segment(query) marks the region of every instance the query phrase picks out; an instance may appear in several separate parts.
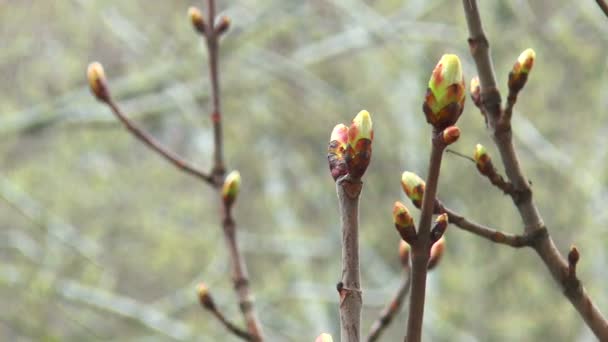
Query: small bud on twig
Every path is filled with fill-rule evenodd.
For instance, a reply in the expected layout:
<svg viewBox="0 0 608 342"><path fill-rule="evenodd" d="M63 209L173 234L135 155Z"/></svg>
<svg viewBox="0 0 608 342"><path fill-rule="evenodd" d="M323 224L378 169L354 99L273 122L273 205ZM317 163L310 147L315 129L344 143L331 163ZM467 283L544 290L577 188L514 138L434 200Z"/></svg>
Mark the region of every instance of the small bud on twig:
<svg viewBox="0 0 608 342"><path fill-rule="evenodd" d="M433 269L437 266L441 259L443 255L445 248L445 237L441 237L439 240L432 245L430 253L430 258L427 267L429 271Z"/></svg>
<svg viewBox="0 0 608 342"><path fill-rule="evenodd" d="M475 106L481 109L482 107L481 92L480 81L478 76L476 76L471 79L470 84L470 95Z"/></svg>
<svg viewBox="0 0 608 342"><path fill-rule="evenodd" d="M347 174L348 172L346 163L344 159L346 150L348 145L348 128L343 124L337 124L334 128L331 134L330 141L328 148L328 160L331 174L334 180L336 180L340 177Z"/></svg>
<svg viewBox="0 0 608 342"><path fill-rule="evenodd" d="M348 171L353 177L358 178L362 177L366 170L371 159L373 135L373 125L370 113L365 110L361 110L356 116L348 129L348 144L345 161L348 167Z"/></svg>
<svg viewBox="0 0 608 342"><path fill-rule="evenodd" d="M95 95L97 99L103 102L106 102L110 100L110 95L103 67L99 62L93 62L88 65L87 71L87 76L91 92Z"/></svg>
<svg viewBox="0 0 608 342"><path fill-rule="evenodd" d="M444 213L443 213L436 218L435 224L431 231L431 241L434 243L440 239L442 237L446 230L448 226L448 214Z"/></svg>
<svg viewBox="0 0 608 342"><path fill-rule="evenodd" d="M475 148L474 154L474 158L477 168L481 174L487 176L491 175L494 171L494 169L491 158L486 149L483 145L477 144Z"/></svg>
<svg viewBox="0 0 608 342"><path fill-rule="evenodd" d="M522 52L514 65L512 70L509 74L509 78L508 85L510 91L512 95L516 95L524 86L526 84L529 73L533 67L536 56L535 51L529 48Z"/></svg>
<svg viewBox="0 0 608 342"><path fill-rule="evenodd" d="M207 25L201 12L197 7L189 7L188 11L188 15L192 24L196 31L204 35L206 34L206 25Z"/></svg>
<svg viewBox="0 0 608 342"><path fill-rule="evenodd" d="M394 203L392 214L394 225L403 240L409 243L413 243L417 237L414 221L406 206L398 201Z"/></svg>
<svg viewBox="0 0 608 342"><path fill-rule="evenodd" d="M444 54L434 69L428 84L428 88L423 105L423 110L426 116L427 122L434 126L438 130L442 130L449 126L454 125L460 116L464 107L465 95L465 84L460 60L456 55L450 54Z"/></svg>
<svg viewBox="0 0 608 342"><path fill-rule="evenodd" d="M222 190L222 196L224 203L227 207L231 207L238 195L240 189L241 179L240 173L235 170L230 172L225 179Z"/></svg>
<svg viewBox="0 0 608 342"><path fill-rule="evenodd" d="M447 145L453 144L455 142L459 139L461 131L460 130L457 126L450 126L443 130L442 137L443 143Z"/></svg>
<svg viewBox="0 0 608 342"><path fill-rule="evenodd" d="M418 209L421 207L422 199L424 194L425 186L425 181L420 178L419 176L411 172L407 171L402 174L401 181L402 188L406 195Z"/></svg>
<svg viewBox="0 0 608 342"><path fill-rule="evenodd" d="M327 333L323 333L317 337L315 341L316 342L333 342L333 339L331 335Z"/></svg>
<svg viewBox="0 0 608 342"><path fill-rule="evenodd" d="M205 308L211 311L215 311L215 305L213 299L210 294L209 291L208 287L202 281L197 287L197 293L199 300L200 304Z"/></svg>
<svg viewBox="0 0 608 342"><path fill-rule="evenodd" d="M409 261L410 257L411 247L406 241L402 240L400 240L399 249L399 255L401 263L403 267L409 267Z"/></svg>
<svg viewBox="0 0 608 342"><path fill-rule="evenodd" d="M231 19L227 16L221 16L218 22L215 26L214 31L215 29L215 34L219 36L227 32L230 27L231 23Z"/></svg>

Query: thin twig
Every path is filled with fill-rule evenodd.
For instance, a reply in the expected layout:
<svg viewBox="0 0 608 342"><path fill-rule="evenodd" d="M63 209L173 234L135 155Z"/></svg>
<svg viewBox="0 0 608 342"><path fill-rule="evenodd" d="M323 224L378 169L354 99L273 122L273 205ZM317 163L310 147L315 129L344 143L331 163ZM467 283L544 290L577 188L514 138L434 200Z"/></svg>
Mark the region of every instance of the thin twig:
<svg viewBox="0 0 608 342"><path fill-rule="evenodd" d="M421 212L416 241L412 244L412 281L411 296L407 327L406 341L411 342L419 342L421 339L421 333L423 320L425 297L427 270L431 247L430 232L440 169L443 152L446 146L441 141L441 133L433 130L432 146L429 167L423 199Z"/></svg>
<svg viewBox="0 0 608 342"><path fill-rule="evenodd" d="M212 103L211 118L213 125L213 163L211 179L217 191L220 192L225 176L225 167L223 159L223 143L221 101L219 79L219 40L221 33L216 28L216 5L215 0L207 0L208 17L204 35L209 56L208 60ZM253 341L264 341L261 325L254 308L254 301L250 289L246 264L239 248L236 238L236 226L230 208L222 201L223 214L222 223L225 241L231 258L234 287L238 298L240 309L246 322L248 331Z"/></svg>
<svg viewBox="0 0 608 342"><path fill-rule="evenodd" d="M143 129L138 126L127 117L113 99L109 99L106 103L111 109L114 114L133 135L151 149L159 154L179 169L213 186L213 181L211 176L197 168L173 152L168 149L159 142L151 135Z"/></svg>
<svg viewBox="0 0 608 342"><path fill-rule="evenodd" d="M500 94L497 89L493 66L489 52L489 45L482 27L476 0L462 0L470 35L469 43L480 79L482 101L488 113L488 123L505 168L507 176L515 188L514 192L510 194L515 204L525 225L525 233L530 234L546 228L532 197L532 191L522 172L517 154L514 148L510 126L505 129L496 125L501 113L501 105ZM575 286L571 286L572 282L568 280L568 263L564 257L558 250L549 234L545 234L533 247L551 273L555 281L562 287L564 294L576 309L597 338L602 341L608 341L608 323L591 299L581 283L577 281Z"/></svg>
<svg viewBox="0 0 608 342"><path fill-rule="evenodd" d="M367 342L372 342L377 341L382 334L390 324L399 311L409 291L411 278L410 273L410 268L407 267L398 289L394 296L383 310L378 318L373 324L367 337Z"/></svg>
<svg viewBox="0 0 608 342"><path fill-rule="evenodd" d="M546 230L535 230L535 234L527 234L519 235L511 234L496 230L480 224L470 221L460 214L442 205L441 210L448 214L449 223L453 224L462 229L498 244L502 244L516 248L528 247L533 246L535 242L541 237L543 233L546 234Z"/></svg>
<svg viewBox="0 0 608 342"><path fill-rule="evenodd" d="M597 3L600 8L607 17L608 17L608 4L603 0L596 0Z"/></svg>
<svg viewBox="0 0 608 342"><path fill-rule="evenodd" d="M341 341L358 342L360 339L360 328L362 301L362 295L360 281L358 234L358 216L359 198L362 188L362 184L359 179L355 179L349 174L337 180L336 186L339 203L342 228L342 278L338 286L338 292L340 297Z"/></svg>
<svg viewBox="0 0 608 342"><path fill-rule="evenodd" d="M247 341L254 341L254 340L250 334L246 331L237 326L226 318L221 311L220 312L217 308L214 310L212 310L212 312L217 319L231 332L235 335Z"/></svg>
<svg viewBox="0 0 608 342"><path fill-rule="evenodd" d="M215 0L207 0L208 6L208 18L207 31L205 35L209 57L209 71L211 86L212 110L211 118L213 125L214 147L213 160L213 168L212 172L218 185L222 183L225 170L223 159L223 140L222 125L221 102L218 67L219 45L219 34L215 29L216 11Z"/></svg>
<svg viewBox="0 0 608 342"><path fill-rule="evenodd" d="M450 149L446 149L445 153L450 153L472 162L475 164L475 159L469 156L454 150Z"/></svg>
<svg viewBox="0 0 608 342"><path fill-rule="evenodd" d="M246 321L248 331L252 341L258 342L263 340L261 326L254 309L254 300L249 287L249 283L247 267L238 245L236 237L236 225L233 217L230 208L224 205L222 223L226 244L227 248L229 252L232 264L232 276L234 287L238 297L239 305L241 311Z"/></svg>

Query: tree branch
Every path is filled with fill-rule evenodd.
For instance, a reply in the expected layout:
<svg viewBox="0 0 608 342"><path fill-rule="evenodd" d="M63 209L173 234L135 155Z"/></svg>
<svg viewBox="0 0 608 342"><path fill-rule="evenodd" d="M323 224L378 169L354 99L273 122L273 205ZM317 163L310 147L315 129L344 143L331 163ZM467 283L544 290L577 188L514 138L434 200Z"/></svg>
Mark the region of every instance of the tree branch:
<svg viewBox="0 0 608 342"><path fill-rule="evenodd" d="M368 335L366 340L369 342L377 341L388 326L389 326L393 319L398 313L409 291L411 278L410 267L408 266L402 279L398 289L394 296L383 310L378 318L373 324Z"/></svg>
<svg viewBox="0 0 608 342"><path fill-rule="evenodd" d="M362 300L362 293L360 283L359 258L358 233L358 214L359 198L362 187L362 183L360 179L356 179L348 174L337 180L336 186L339 203L342 228L342 277L337 289L340 297L341 341L358 342L360 339L360 327Z"/></svg>
<svg viewBox="0 0 608 342"><path fill-rule="evenodd" d="M441 211L447 213L449 222L464 230L474 234L498 244L502 244L516 248L529 247L533 246L539 238L547 234L546 229L536 230L530 234L516 235L502 232L468 220L460 214L442 205L441 207Z"/></svg>
<svg viewBox="0 0 608 342"><path fill-rule="evenodd" d="M462 0L470 35L469 44L479 75L481 86L482 103L488 113L488 124L491 130L493 138L500 152L507 176L516 190L511 196L525 225L525 233L532 233L538 230L546 229L544 223L532 198L532 191L522 172L519 161L513 145L510 125L505 127L497 125L501 115L501 107L500 94L497 89L492 63L489 53L489 45L482 27L476 0ZM591 299L582 285L578 281L576 286L571 286L568 275L568 263L556 247L549 234L545 234L533 247L543 261L557 283L561 285L564 294L576 309L599 340L608 342L608 323Z"/></svg>
<svg viewBox="0 0 608 342"><path fill-rule="evenodd" d="M163 157L179 169L213 186L214 184L211 176L200 170L168 149L159 142L151 135L143 129L138 126L127 117L124 114L114 100L110 98L105 102L110 108L114 114L133 135L151 149Z"/></svg>
<svg viewBox="0 0 608 342"><path fill-rule="evenodd" d="M597 3L600 8L607 17L608 17L608 4L603 0L596 0Z"/></svg>
<svg viewBox="0 0 608 342"><path fill-rule="evenodd" d="M411 296L407 327L406 341L411 342L419 342L421 339L421 334L424 310L427 270L430 253L431 244L430 237L430 232L440 170L442 157L443 152L446 146L441 141L441 132L434 130L432 137L432 146L429 167L422 204L419 226L417 234L417 239L412 244L412 281Z"/></svg>

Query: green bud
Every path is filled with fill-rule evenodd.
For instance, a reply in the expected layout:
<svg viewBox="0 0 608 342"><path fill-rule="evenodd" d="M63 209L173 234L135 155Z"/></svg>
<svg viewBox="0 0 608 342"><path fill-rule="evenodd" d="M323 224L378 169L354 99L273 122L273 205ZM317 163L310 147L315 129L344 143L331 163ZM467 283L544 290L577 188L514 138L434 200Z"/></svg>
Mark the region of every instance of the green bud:
<svg viewBox="0 0 608 342"><path fill-rule="evenodd" d="M235 170L228 174L228 175L225 179L222 190L222 197L224 202L227 206L231 206L233 204L237 197L240 189L241 179L240 173Z"/></svg>
<svg viewBox="0 0 608 342"><path fill-rule="evenodd" d="M405 171L402 175L401 180L402 189L405 193L412 202L419 209L421 206L425 188L425 181L420 178L419 176L414 173Z"/></svg>
<svg viewBox="0 0 608 342"><path fill-rule="evenodd" d="M447 127L455 124L461 114L464 107L465 93L465 84L460 60L456 55L450 54L445 54L440 60L436 66L428 83L428 87L423 106L423 110L429 123L433 125L436 129L441 130Z"/></svg>

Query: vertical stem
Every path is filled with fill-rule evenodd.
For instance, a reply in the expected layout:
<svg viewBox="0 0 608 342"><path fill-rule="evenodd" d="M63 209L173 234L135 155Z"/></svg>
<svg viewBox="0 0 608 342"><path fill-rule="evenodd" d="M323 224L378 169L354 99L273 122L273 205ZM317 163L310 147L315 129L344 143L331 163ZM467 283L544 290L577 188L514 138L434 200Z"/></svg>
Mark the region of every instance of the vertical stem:
<svg viewBox="0 0 608 342"><path fill-rule="evenodd" d="M359 258L358 233L358 214L359 196L363 185L359 179L353 179L348 175L337 181L336 185L340 208L340 215L342 227L342 273L341 286L339 286L340 302L341 338L342 342L358 342L360 339L360 327L362 300L362 293L360 283Z"/></svg>
<svg viewBox="0 0 608 342"><path fill-rule="evenodd" d="M232 275L234 286L238 296L239 304L240 309L246 321L248 331L251 336L253 341L263 341L261 326L254 309L254 302L253 297L250 291L249 284L247 267L238 247L236 236L236 227L235 222L231 214L231 210L223 205L223 215L222 224L227 248L229 252L232 265Z"/></svg>
<svg viewBox="0 0 608 342"><path fill-rule="evenodd" d="M213 126L214 145L213 160L213 168L212 173L215 177L219 185L223 179L225 169L223 159L223 141L220 91L218 71L219 48L218 35L215 31L214 27L216 10L215 7L215 0L208 0L208 21L206 39L209 56L209 69L211 85L212 111L211 115Z"/></svg>
<svg viewBox="0 0 608 342"><path fill-rule="evenodd" d="M416 242L412 244L412 282L406 339L409 342L419 342L421 338L424 311L427 269L428 262L430 255L430 232L440 170L442 155L445 146L439 143L440 137L440 133L433 131L433 142L425 190L422 203L421 214Z"/></svg>

